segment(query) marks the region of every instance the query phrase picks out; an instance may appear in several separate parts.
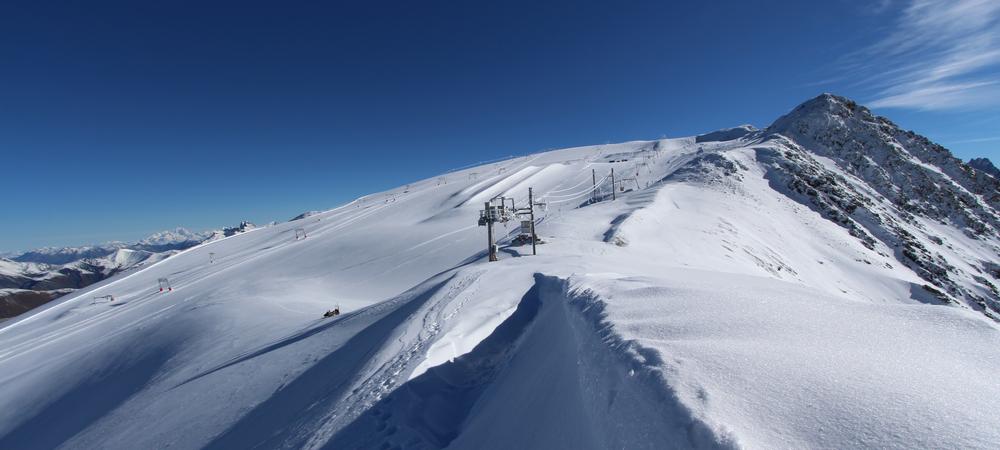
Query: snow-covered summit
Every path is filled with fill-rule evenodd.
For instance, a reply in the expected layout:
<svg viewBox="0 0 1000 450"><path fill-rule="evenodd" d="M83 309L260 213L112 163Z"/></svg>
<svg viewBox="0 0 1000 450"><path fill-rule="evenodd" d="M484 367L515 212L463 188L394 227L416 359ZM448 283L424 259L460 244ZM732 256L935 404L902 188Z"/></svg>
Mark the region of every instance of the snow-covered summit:
<svg viewBox="0 0 1000 450"><path fill-rule="evenodd" d="M831 158L841 167L860 178L899 206L941 219L949 219L971 228L976 233L996 233L1000 225L995 214L1000 205L1000 180L972 169L941 146L911 131L904 131L888 119L875 115L868 109L849 99L829 94L823 94L804 103L774 122L766 131L788 137L818 156Z"/></svg>
<svg viewBox="0 0 1000 450"><path fill-rule="evenodd" d="M997 319L1000 247L988 182L952 163L949 154L840 97L821 95L762 131L742 127L707 138L689 137L561 149L465 168L352 201L332 210L208 242L136 271L112 277L8 322L0 330L0 414L0 448L829 448L990 448L1000 441L1000 410L1000 324ZM530 245L519 245L520 220L494 225L501 261L486 262L486 228L477 225L483 203L499 196L525 208L528 188L532 188L538 232L545 242L533 256Z"/></svg>
<svg viewBox="0 0 1000 450"><path fill-rule="evenodd" d="M976 170L955 157L946 149L911 131L904 131L887 119L874 115L866 108L848 99L828 94L824 94L803 104L771 125L766 131L786 136L815 155L832 159L837 166L866 183L901 209L951 223L964 228L972 236L996 236L1000 226L997 211L1000 206L1000 180Z"/></svg>
<svg viewBox="0 0 1000 450"><path fill-rule="evenodd" d="M132 243L114 241L92 245L64 247L45 247L21 252L9 255L9 259L21 262L31 262L56 265L66 264L85 259L100 258L108 256L120 249L128 249L157 252L162 251L184 249L202 242L212 235L212 231L196 233L180 227L173 230L164 230Z"/></svg>
<svg viewBox="0 0 1000 450"><path fill-rule="evenodd" d="M46 247L20 252L7 254L5 258L21 262L31 262L58 265L86 259L106 257L120 249L125 249L152 252L160 252L174 250L182 250L212 239L246 231L253 228L253 224L245 221L234 227L226 228L222 230L212 230L197 232L181 227L157 232L135 242L112 241L100 244L70 247Z"/></svg>
<svg viewBox="0 0 1000 450"><path fill-rule="evenodd" d="M768 176L776 189L788 191L791 197L811 206L829 219L840 224L872 249L880 243L887 246L882 252L893 253L930 283L929 291L945 301L960 301L980 309L995 318L1000 310L1000 291L990 275L995 269L995 251L981 252L958 250L949 236L957 231L975 240L983 240L986 249L990 249L1000 230L1000 181L972 168L953 156L948 150L911 131L904 131L887 119L875 115L852 100L829 94L824 94L802 104L767 128L765 140L774 144L758 153L771 169Z"/></svg>
<svg viewBox="0 0 1000 450"><path fill-rule="evenodd" d="M194 232L182 227L178 227L172 230L166 230L155 233L137 242L137 246L152 247L158 247L192 243L199 243L211 236L212 231L202 232Z"/></svg>
<svg viewBox="0 0 1000 450"><path fill-rule="evenodd" d="M696 137L696 142L728 141L743 138L759 131L757 128L752 125L747 124L736 127L723 129L700 135Z"/></svg>
<svg viewBox="0 0 1000 450"><path fill-rule="evenodd" d="M44 247L17 253L9 255L9 259L21 262L31 262L58 265L89 258L96 258L105 256L112 253L118 249L128 247L129 244L122 242L108 242L103 244L83 246L67 247Z"/></svg>

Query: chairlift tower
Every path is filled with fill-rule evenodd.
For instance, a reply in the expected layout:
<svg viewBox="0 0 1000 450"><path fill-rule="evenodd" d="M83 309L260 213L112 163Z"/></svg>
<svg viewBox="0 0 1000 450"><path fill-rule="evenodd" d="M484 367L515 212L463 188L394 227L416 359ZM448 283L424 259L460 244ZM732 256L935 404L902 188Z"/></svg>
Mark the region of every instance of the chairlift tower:
<svg viewBox="0 0 1000 450"><path fill-rule="evenodd" d="M630 177L628 178L622 178L617 180L615 185L613 186L613 190L617 190L621 192L625 192L625 188L627 183L631 182L635 184L637 192L640 188L637 178Z"/></svg>
<svg viewBox="0 0 1000 450"><path fill-rule="evenodd" d="M612 201L616 200L615 185L615 180L614 167L612 167L610 171L610 175L612 186Z"/></svg>
<svg viewBox="0 0 1000 450"><path fill-rule="evenodd" d="M590 203L596 203L597 200L596 195L597 197L596 175L596 170L592 168L592 185Z"/></svg>
<svg viewBox="0 0 1000 450"><path fill-rule="evenodd" d="M498 261L496 244L494 243L493 226L496 223L505 223L512 219L512 208L507 208L505 197L496 197L484 203L484 209L480 211L478 225L487 227L489 261ZM511 199L512 204L514 199Z"/></svg>
<svg viewBox="0 0 1000 450"><path fill-rule="evenodd" d="M530 229L532 248L532 254L537 256L536 244L537 240L537 236L535 230L534 205L533 192L533 188L529 187L528 191L529 215L530 225Z"/></svg>
<svg viewBox="0 0 1000 450"><path fill-rule="evenodd" d="M478 225L487 227L489 261L497 261L497 247L494 240L493 227L495 223L506 223L513 220L521 220L521 234L529 236L532 243L532 254L537 255L537 238L534 225L534 206L546 207L544 202L534 203L533 188L529 188L528 197L528 207L517 209L513 198L496 197L484 203L484 209L480 211Z"/></svg>

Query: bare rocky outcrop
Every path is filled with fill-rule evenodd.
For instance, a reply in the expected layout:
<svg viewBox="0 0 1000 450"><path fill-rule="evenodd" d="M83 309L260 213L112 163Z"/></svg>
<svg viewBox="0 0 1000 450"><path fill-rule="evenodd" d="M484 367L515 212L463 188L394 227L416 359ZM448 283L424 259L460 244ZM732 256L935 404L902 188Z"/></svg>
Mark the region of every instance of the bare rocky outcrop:
<svg viewBox="0 0 1000 450"><path fill-rule="evenodd" d="M1000 297L997 290L998 274L979 269L993 263L981 260L964 260L974 272L957 267L948 238L937 235L925 225L935 223L957 227L969 238L992 250L995 258L1000 258L996 243L1000 235L1000 182L985 170L963 163L943 147L910 131L904 131L887 119L875 115L852 100L829 94L823 94L801 105L766 129L757 143L756 156L773 188L820 213L823 217L843 227L870 249L890 248L893 256L929 283L924 288L943 302L967 304L995 318L1000 317Z"/></svg>
<svg viewBox="0 0 1000 450"><path fill-rule="evenodd" d="M871 111L851 100L830 94L824 94L802 104L767 128L766 133L785 136L818 156L830 158L842 169L862 180L902 210L949 223L965 229L971 237L996 236L1000 227L1000 181L965 164L943 147L911 131L904 131L888 119L873 115Z"/></svg>

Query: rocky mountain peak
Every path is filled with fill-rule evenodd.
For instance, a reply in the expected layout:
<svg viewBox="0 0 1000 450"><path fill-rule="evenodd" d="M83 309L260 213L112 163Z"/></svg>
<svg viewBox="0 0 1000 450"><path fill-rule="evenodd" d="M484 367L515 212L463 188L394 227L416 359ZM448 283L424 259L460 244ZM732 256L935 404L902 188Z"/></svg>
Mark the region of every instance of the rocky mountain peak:
<svg viewBox="0 0 1000 450"><path fill-rule="evenodd" d="M842 117L849 117L855 115L859 115L863 118L874 117L870 110L849 98L829 93L823 93L800 104L790 112L777 120L775 124L779 123L784 119L791 119L802 116L821 114L832 115Z"/></svg>
<svg viewBox="0 0 1000 450"><path fill-rule="evenodd" d="M903 130L887 119L875 115L868 109L847 98L830 94L823 94L802 104L777 120L765 131L766 135L787 137L817 155L831 159L846 172L864 181L903 211L954 224L973 236L995 235L1000 227L1000 181L973 169L955 157L945 148L914 132Z"/></svg>
<svg viewBox="0 0 1000 450"><path fill-rule="evenodd" d="M824 93L799 105L790 112L782 116L766 129L767 133L781 134L796 140L806 139L811 140L849 134L859 134L878 140L887 140L896 134L902 132L896 125L887 119L875 115L867 108L848 98L828 93Z"/></svg>
<svg viewBox="0 0 1000 450"><path fill-rule="evenodd" d="M1000 170L987 158L972 158L968 163L969 166L979 171L981 171L991 175L996 178L1000 178Z"/></svg>

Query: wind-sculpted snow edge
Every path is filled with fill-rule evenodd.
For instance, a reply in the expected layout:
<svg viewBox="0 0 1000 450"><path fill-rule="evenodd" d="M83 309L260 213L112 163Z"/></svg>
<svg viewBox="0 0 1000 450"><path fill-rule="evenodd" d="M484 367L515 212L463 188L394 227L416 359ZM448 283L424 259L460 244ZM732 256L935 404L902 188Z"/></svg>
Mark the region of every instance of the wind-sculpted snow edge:
<svg viewBox="0 0 1000 450"><path fill-rule="evenodd" d="M661 358L653 351L621 337L606 319L603 300L591 291L571 289L567 279L535 273L535 281L517 305L517 309L469 353L433 368L401 385L334 436L325 448L594 448L738 448L732 436L712 428L685 406L667 382Z"/></svg>
<svg viewBox="0 0 1000 450"><path fill-rule="evenodd" d="M711 424L686 405L670 383L670 370L659 350L644 346L636 340L624 338L607 314L607 299L588 287L583 277L574 276L567 280L558 280L560 295L565 301L570 311L579 317L578 325L586 328L579 331L593 333L608 350L606 355L617 360L605 366L626 370L627 380L642 384L660 405L670 405L672 415L646 418L655 426L660 420L672 422L679 438L686 436L687 441L673 442L678 447L701 448L740 448L736 435L720 426Z"/></svg>

